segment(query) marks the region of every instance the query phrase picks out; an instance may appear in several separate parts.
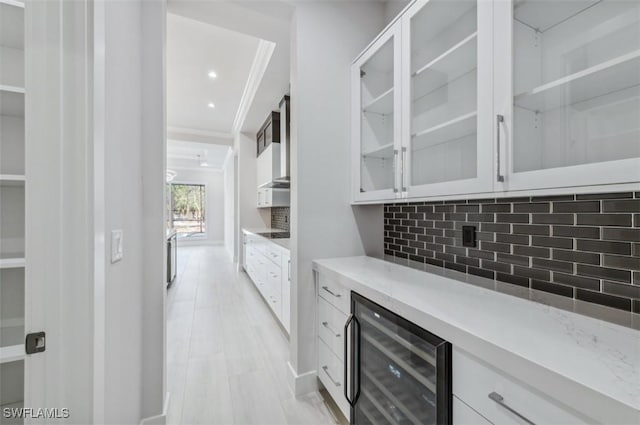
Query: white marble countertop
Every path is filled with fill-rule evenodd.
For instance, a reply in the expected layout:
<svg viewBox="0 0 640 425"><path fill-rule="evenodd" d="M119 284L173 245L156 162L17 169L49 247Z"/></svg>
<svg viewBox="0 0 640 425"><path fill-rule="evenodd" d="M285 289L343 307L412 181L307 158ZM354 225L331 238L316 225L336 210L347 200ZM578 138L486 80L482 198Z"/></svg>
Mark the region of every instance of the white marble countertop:
<svg viewBox="0 0 640 425"><path fill-rule="evenodd" d="M289 251L290 251L290 239L288 238L273 239L269 238L265 238L258 233L265 233L269 232L274 233L285 233L286 231L280 229L272 228L268 228L243 228L242 230L243 232L252 234L259 237L263 237L264 239L277 245Z"/></svg>
<svg viewBox="0 0 640 425"><path fill-rule="evenodd" d="M603 423L640 424L640 331L465 283L471 280L490 280L449 271L436 274L421 271L365 256L315 260L314 269L449 341L454 345L483 359L509 374Z"/></svg>

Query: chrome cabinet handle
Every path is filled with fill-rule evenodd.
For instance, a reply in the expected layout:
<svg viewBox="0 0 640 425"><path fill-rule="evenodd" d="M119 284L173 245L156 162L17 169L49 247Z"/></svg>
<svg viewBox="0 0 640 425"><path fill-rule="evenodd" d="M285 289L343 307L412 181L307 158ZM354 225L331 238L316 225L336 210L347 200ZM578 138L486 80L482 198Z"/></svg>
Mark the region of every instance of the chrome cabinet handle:
<svg viewBox="0 0 640 425"><path fill-rule="evenodd" d="M497 173L496 177L498 182L504 182L504 177L501 173L501 156L500 129L501 124L504 123L504 116L499 114L496 117L497 144Z"/></svg>
<svg viewBox="0 0 640 425"><path fill-rule="evenodd" d="M398 159L399 151L396 149L394 149L394 164L393 168L394 172L394 183L393 192L396 193L398 192L397 181L397 175L396 168Z"/></svg>
<svg viewBox="0 0 640 425"><path fill-rule="evenodd" d="M340 298L341 296L341 294L337 294L331 291L327 286L323 286L322 289L323 289L330 294L337 298Z"/></svg>
<svg viewBox="0 0 640 425"><path fill-rule="evenodd" d="M407 148L406 147L402 147L401 168L401 188L402 192L406 192L407 190L404 180L404 173L406 157Z"/></svg>
<svg viewBox="0 0 640 425"><path fill-rule="evenodd" d="M328 366L324 365L326 366L322 366L322 368L325 373L333 383L336 387L342 386L341 385L341 383L334 380L328 370Z"/></svg>
<svg viewBox="0 0 640 425"><path fill-rule="evenodd" d="M332 328L328 326L328 322L324 321L323 320L322 324L324 327L330 331L335 334L335 337L340 337L340 334L335 332Z"/></svg>
<svg viewBox="0 0 640 425"><path fill-rule="evenodd" d="M528 424L532 425L536 425L535 423L524 416L509 406L504 402L504 398L499 394L495 392L492 392L487 395L491 400L495 402L502 407L515 415L521 419Z"/></svg>

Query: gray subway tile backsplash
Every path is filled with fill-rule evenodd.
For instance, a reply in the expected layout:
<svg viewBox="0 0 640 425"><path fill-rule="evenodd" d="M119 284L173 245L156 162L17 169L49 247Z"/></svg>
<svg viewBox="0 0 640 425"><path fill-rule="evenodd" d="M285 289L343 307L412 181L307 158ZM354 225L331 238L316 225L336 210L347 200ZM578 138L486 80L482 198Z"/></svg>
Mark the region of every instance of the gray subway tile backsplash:
<svg viewBox="0 0 640 425"><path fill-rule="evenodd" d="M277 229L288 231L290 230L290 207L272 207L271 210L271 227ZM389 211L385 213L385 222L389 218L393 218L389 215ZM385 227L385 231L387 230Z"/></svg>
<svg viewBox="0 0 640 425"><path fill-rule="evenodd" d="M640 312L640 192L526 197L403 204L386 204L384 210L384 253L391 257L409 259L418 264L430 264L533 289L628 311ZM477 245L473 247L462 247L461 232L463 224L476 226Z"/></svg>

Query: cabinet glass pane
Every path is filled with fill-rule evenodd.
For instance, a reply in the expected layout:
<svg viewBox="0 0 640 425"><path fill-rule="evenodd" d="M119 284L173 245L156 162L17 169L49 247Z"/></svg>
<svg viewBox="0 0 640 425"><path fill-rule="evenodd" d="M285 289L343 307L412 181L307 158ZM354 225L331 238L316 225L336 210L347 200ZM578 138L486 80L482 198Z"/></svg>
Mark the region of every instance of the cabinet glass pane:
<svg viewBox="0 0 640 425"><path fill-rule="evenodd" d="M362 304L358 304L356 312L361 328L361 396L356 406L355 423L362 424L435 424L437 416L437 383L436 348L423 339Z"/></svg>
<svg viewBox="0 0 640 425"><path fill-rule="evenodd" d="M410 60L411 86L411 185L418 185L474 178L477 173L477 1L461 1L435 0L427 3L411 20L411 56Z"/></svg>
<svg viewBox="0 0 640 425"><path fill-rule="evenodd" d="M362 67L361 72L361 190L365 192L386 189L392 189L394 185L394 93L394 49L392 36Z"/></svg>
<svg viewBox="0 0 640 425"><path fill-rule="evenodd" d="M514 171L520 172L640 157L640 1L576 0L567 1L515 0L513 13L514 51Z"/></svg>

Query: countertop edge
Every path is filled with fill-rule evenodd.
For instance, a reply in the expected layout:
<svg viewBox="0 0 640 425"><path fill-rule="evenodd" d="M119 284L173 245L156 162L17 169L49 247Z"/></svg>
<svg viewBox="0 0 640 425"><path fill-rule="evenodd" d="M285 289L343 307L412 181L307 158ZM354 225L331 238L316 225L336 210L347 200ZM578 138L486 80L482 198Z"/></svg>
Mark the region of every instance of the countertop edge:
<svg viewBox="0 0 640 425"><path fill-rule="evenodd" d="M452 344L489 364L500 364L499 369L554 399L564 401L560 403L603 423L640 423L640 399L637 406L633 406L561 373L539 364L532 360L510 351L492 342L481 338L455 325L446 322L426 312L419 310L350 277L346 276L323 264L323 260L313 260L313 270L326 274L341 284L381 305L396 311L401 308L406 319L426 328L451 342ZM602 397L610 401L611 407L602 412ZM457 282L464 283L448 277L440 276ZM566 391L569 386L572 391Z"/></svg>
<svg viewBox="0 0 640 425"><path fill-rule="evenodd" d="M280 229L275 229L267 228L261 229L241 228L242 232L250 234L254 236L259 237L268 242L276 245L280 248L287 251L289 254L291 250L289 245L288 247L287 244L283 243L285 241L290 241L290 238L272 239L266 238L258 234L260 232L265 232L269 231L274 232L274 231L287 232Z"/></svg>

